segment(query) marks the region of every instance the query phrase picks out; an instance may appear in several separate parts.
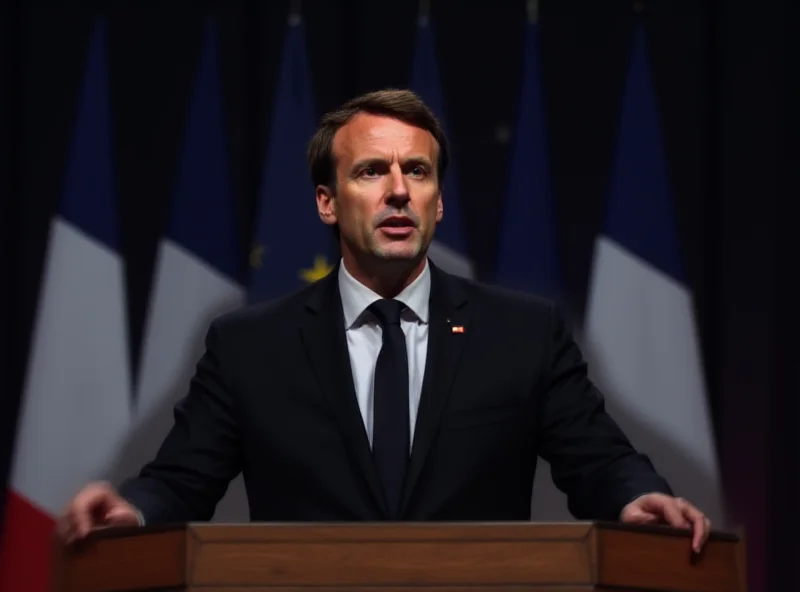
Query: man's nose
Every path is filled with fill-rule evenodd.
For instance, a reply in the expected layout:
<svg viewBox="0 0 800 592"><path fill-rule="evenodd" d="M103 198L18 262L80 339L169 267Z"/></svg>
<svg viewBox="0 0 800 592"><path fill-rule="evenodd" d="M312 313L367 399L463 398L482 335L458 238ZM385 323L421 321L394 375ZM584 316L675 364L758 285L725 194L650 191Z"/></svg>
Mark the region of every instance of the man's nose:
<svg viewBox="0 0 800 592"><path fill-rule="evenodd" d="M408 189L407 180L399 166L395 165L391 169L390 179L391 183L387 197L387 202L395 204L399 203L404 204L409 201L410 198Z"/></svg>

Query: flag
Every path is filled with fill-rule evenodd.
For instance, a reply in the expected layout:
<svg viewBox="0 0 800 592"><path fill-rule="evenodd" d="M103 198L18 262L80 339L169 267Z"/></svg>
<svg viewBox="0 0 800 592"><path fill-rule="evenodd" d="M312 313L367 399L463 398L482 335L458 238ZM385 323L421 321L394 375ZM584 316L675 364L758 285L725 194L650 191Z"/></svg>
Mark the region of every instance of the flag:
<svg viewBox="0 0 800 592"><path fill-rule="evenodd" d="M231 177L229 167L216 27L212 20L206 23L204 40L187 117L185 136L179 162L167 231L158 248L155 272L144 332L141 367L136 390L136 415L129 442L117 466L118 481L136 474L143 464L152 459L173 423L173 407L186 393L197 362L203 351L205 335L211 321L216 317L241 306L244 301L242 252L238 237ZM241 484L237 483L227 494L237 497L238 505L226 498L226 506L236 519L247 520L247 506L243 499ZM219 508L214 519L219 519Z"/></svg>
<svg viewBox="0 0 800 592"><path fill-rule="evenodd" d="M687 283L679 245L676 218L662 143L658 112L647 59L645 34L640 24L636 31L623 97L617 145L604 232L597 240L587 309L586 336L596 381L606 393L609 410L638 449L650 456L657 470L669 481L677 495L685 497L701 508L717 526L725 522L714 436L705 389L691 290Z"/></svg>
<svg viewBox="0 0 800 592"><path fill-rule="evenodd" d="M466 251L456 175L451 150L449 166L444 178L443 193L444 216L437 228L434 239L429 249L429 255L432 261L446 271L468 278L474 277L473 264L466 255ZM447 127L433 35L428 18L420 18L418 26L411 87L434 112L445 131Z"/></svg>
<svg viewBox="0 0 800 592"><path fill-rule="evenodd" d="M511 159L509 190L506 197L494 283L513 289L538 294L555 300L559 295L561 283L556 245L556 222L547 155L546 131L541 84L538 25L532 23L527 26L525 36L522 86Z"/></svg>
<svg viewBox="0 0 800 592"><path fill-rule="evenodd" d="M522 81L517 123L512 148L509 188L504 207L497 262L494 275L494 283L510 289L536 294L558 301L561 295L561 282L556 241L557 229L547 156L546 129L542 91L538 23L529 23L525 31ZM557 521L571 519L564 495L553 485L548 463L539 458L535 479L532 506L532 517L536 520Z"/></svg>
<svg viewBox="0 0 800 592"><path fill-rule="evenodd" d="M306 165L306 143L313 133L315 114L308 62L306 55L304 26L302 20L296 17L290 21L284 44L282 61L260 193L260 202L255 245L251 254L252 274L249 287L249 299L253 301L267 300L283 296L328 274L334 265L335 241L332 230L319 219Z"/></svg>
<svg viewBox="0 0 800 592"><path fill-rule="evenodd" d="M69 148L63 194L51 227L18 426L0 559L0 592L43 592L50 589L50 556L54 520L84 483L105 477L128 423L130 404L130 377L123 261L120 255L112 150L108 88L106 27L101 20L92 32L72 141Z"/></svg>

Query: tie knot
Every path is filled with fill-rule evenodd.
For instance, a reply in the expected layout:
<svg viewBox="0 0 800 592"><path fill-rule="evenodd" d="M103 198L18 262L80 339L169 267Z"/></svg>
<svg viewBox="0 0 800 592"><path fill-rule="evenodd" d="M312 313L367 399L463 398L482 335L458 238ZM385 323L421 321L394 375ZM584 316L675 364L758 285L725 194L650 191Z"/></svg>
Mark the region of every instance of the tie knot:
<svg viewBox="0 0 800 592"><path fill-rule="evenodd" d="M394 324L400 325L400 315L405 306L402 302L392 299L382 299L374 302L370 306L370 310L376 315L383 326Z"/></svg>

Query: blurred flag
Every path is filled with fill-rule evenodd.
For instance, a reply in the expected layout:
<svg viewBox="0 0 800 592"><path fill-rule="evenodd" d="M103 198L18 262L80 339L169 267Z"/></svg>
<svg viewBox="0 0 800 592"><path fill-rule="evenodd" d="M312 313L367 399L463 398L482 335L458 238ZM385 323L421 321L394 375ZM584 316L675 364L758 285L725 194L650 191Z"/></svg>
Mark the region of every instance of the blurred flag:
<svg viewBox="0 0 800 592"><path fill-rule="evenodd" d="M144 463L152 459L173 423L173 405L185 396L196 364L203 351L205 334L211 321L219 315L241 306L244 302L242 250L237 235L234 198L229 168L216 27L208 21L188 115L183 150L181 154L167 232L159 246L152 292L144 331L143 356L136 394L136 420L129 441L117 468L119 480L135 475ZM247 521L247 503L241 502L238 517Z"/></svg>
<svg viewBox="0 0 800 592"><path fill-rule="evenodd" d="M607 396L609 410L638 448L647 454L678 494L698 505L719 526L725 522L714 436L706 394L691 293L687 283L680 251L676 221L662 144L658 113L648 63L644 30L639 26L635 32L633 50L624 92L616 156L604 234L597 241L589 297L586 332L597 381Z"/></svg>
<svg viewBox="0 0 800 592"><path fill-rule="evenodd" d="M44 592L50 589L50 557L54 519L72 497L86 482L104 477L129 422L130 376L123 263L119 250L108 91L105 23L99 22L92 33L73 137L69 150L64 188L57 214L52 221L25 388L21 404L0 559L0 592Z"/></svg>
<svg viewBox="0 0 800 592"><path fill-rule="evenodd" d="M556 247L556 220L551 192L546 140L546 131L541 84L538 24L528 24L525 34L523 76L517 123L512 151L509 192L506 198L498 259L494 282L512 289L535 293L553 299L559 297L560 285L558 258Z"/></svg>
<svg viewBox="0 0 800 592"><path fill-rule="evenodd" d="M448 169L445 175L443 193L444 214L442 222L437 227L434 240L429 249L429 255L432 261L444 270L460 276L472 278L474 274L473 266L466 253L462 218L453 156L451 151ZM428 17L422 17L419 21L413 67L411 89L419 95L434 112L446 131L447 127L433 35Z"/></svg>
<svg viewBox="0 0 800 592"><path fill-rule="evenodd" d="M524 44L523 75L517 122L512 150L509 189L505 204L494 283L512 289L536 294L558 301L561 295L561 283L556 243L557 223L550 181L541 77L539 38L539 24L529 23L526 28ZM554 521L571 519L564 496L553 484L547 462L539 458L535 479L532 506L532 519Z"/></svg>
<svg viewBox="0 0 800 592"><path fill-rule="evenodd" d="M297 15L290 17L283 53L283 58L265 160L255 244L251 256L252 273L248 298L253 301L267 300L283 296L328 274L335 263L335 240L332 230L321 222L317 213L313 187L309 180L306 159L307 142L314 132L315 112L312 101L313 95L306 53L304 25Z"/></svg>

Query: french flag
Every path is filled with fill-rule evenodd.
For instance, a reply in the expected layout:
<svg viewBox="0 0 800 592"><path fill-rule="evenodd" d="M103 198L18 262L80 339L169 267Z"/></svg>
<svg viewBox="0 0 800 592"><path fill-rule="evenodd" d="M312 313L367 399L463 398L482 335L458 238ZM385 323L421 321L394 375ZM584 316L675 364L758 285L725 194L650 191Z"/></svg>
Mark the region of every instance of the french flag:
<svg viewBox="0 0 800 592"><path fill-rule="evenodd" d="M129 425L131 390L123 259L120 254L108 86L106 25L100 20L93 29L64 182L64 190L56 216L52 219L25 386L21 404L0 556L0 592L44 592L50 589L50 559L55 519L69 501L87 482L106 478Z"/></svg>
<svg viewBox="0 0 800 592"><path fill-rule="evenodd" d="M143 465L153 458L173 423L173 406L186 395L196 364L203 352L205 334L211 321L218 316L242 306L245 301L243 248L239 241L231 177L229 169L216 26L210 19L206 24L204 40L187 119L184 143L179 163L168 228L158 248L155 273L144 333L142 361L136 391L136 413L127 445L116 468L118 482L136 474ZM233 482L215 515L215 520L248 521L248 509L240 476Z"/></svg>
<svg viewBox="0 0 800 592"><path fill-rule="evenodd" d="M698 506L719 527L726 522L713 429L708 403L691 290L686 277L662 143L658 112L647 58L645 32L640 24L635 32L632 55L624 91L618 139L604 233L597 240L590 289L585 332L592 376L606 395L608 410L637 447L649 456L658 471L667 479L676 493Z"/></svg>

